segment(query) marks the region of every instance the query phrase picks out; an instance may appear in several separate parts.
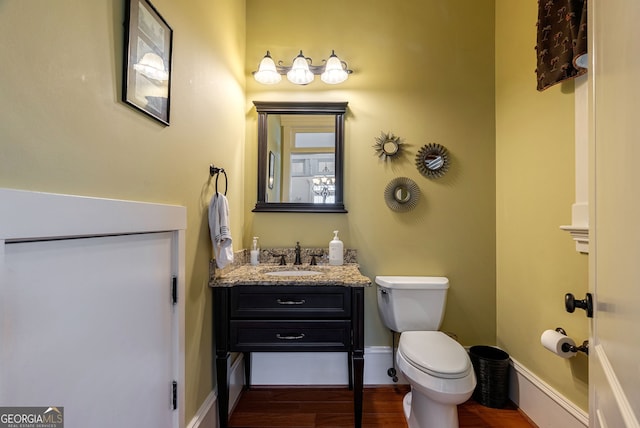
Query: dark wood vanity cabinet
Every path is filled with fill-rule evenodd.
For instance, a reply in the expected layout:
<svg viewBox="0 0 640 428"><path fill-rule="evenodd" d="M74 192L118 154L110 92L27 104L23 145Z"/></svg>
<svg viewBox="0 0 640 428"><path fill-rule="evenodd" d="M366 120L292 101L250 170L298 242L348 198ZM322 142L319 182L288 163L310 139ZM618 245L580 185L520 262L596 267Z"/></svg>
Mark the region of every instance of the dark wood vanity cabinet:
<svg viewBox="0 0 640 428"><path fill-rule="evenodd" d="M343 351L348 353L348 387L354 391L354 414L356 427L361 427L364 357L364 287L324 285L303 286L299 285L236 285L231 287L214 287L214 314L215 354L218 389L218 403L220 427L225 428L228 423L229 389L228 363L230 352L245 352L245 389L251 386L250 352L330 352Z"/></svg>

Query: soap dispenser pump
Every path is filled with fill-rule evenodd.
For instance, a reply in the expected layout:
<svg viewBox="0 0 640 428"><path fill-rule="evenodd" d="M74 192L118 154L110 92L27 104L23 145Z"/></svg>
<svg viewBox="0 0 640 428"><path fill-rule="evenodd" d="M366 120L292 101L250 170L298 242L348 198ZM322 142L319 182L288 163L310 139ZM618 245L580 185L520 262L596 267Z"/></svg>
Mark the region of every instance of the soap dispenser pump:
<svg viewBox="0 0 640 428"><path fill-rule="evenodd" d="M252 246L250 253L250 261L251 265L255 266L259 264L259 254L258 241L258 237L253 237L253 241Z"/></svg>
<svg viewBox="0 0 640 428"><path fill-rule="evenodd" d="M343 243L338 237L338 230L334 230L334 238L330 241L329 246L329 264L331 265L338 266L343 265Z"/></svg>

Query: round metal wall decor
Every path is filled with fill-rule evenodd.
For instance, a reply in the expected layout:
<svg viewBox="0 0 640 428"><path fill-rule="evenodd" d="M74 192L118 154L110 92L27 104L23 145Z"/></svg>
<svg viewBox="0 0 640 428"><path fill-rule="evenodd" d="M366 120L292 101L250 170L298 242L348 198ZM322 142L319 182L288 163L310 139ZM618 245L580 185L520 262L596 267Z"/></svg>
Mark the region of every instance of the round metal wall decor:
<svg viewBox="0 0 640 428"><path fill-rule="evenodd" d="M429 178L438 178L444 175L448 170L450 163L448 152L444 146L436 143L431 143L424 146L417 152L415 164L418 170L421 174Z"/></svg>
<svg viewBox="0 0 640 428"><path fill-rule="evenodd" d="M384 196L385 201L388 207L394 211L399 212L405 212L411 210L417 205L420 194L419 186L412 180L406 177L398 177L389 182L385 189Z"/></svg>
<svg viewBox="0 0 640 428"><path fill-rule="evenodd" d="M382 131L380 137L376 137L376 142L374 146L377 155L384 161L391 159L395 156L399 155L402 149L401 145L404 143L401 138L396 136L390 132L385 134Z"/></svg>

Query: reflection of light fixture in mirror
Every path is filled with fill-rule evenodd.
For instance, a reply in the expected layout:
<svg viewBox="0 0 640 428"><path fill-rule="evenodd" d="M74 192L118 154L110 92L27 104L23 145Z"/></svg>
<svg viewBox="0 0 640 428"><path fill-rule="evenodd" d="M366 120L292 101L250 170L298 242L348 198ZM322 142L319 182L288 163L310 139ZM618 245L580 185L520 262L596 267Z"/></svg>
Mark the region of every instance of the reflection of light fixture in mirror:
<svg viewBox="0 0 640 428"><path fill-rule="evenodd" d="M344 82L352 72L348 67L346 63L338 58L333 50L328 60L323 60L323 65L313 65L311 58L305 57L301 51L294 59L292 66L284 66L280 60L275 64L268 51L261 61L258 70L253 73L255 80L264 84L274 84L280 82L282 75L286 75L288 80L294 84L305 85L311 83L314 79L316 75L320 75L322 81L328 84L336 84Z"/></svg>
<svg viewBox="0 0 640 428"><path fill-rule="evenodd" d="M330 176L326 175L318 175L313 177L312 182L312 189L315 194L322 197L322 203L326 203L327 197L333 195L335 192L335 181L336 181L334 176ZM330 173L330 172L326 165L325 166L322 172L325 173Z"/></svg>
<svg viewBox="0 0 640 428"><path fill-rule="evenodd" d="M158 55L152 52L148 52L141 58L139 62L133 65L134 69L146 77L158 81L167 81L169 76L168 72L165 68L163 59Z"/></svg>

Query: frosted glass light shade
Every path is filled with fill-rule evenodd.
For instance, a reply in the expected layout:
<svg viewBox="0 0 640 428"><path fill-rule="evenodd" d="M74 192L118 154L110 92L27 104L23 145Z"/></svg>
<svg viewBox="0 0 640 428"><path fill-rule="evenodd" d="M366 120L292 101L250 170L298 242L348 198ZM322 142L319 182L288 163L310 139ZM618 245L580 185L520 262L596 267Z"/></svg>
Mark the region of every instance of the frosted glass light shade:
<svg viewBox="0 0 640 428"><path fill-rule="evenodd" d="M275 84L281 81L281 75L277 71L276 66L268 51L267 53L260 63L258 71L255 72L254 75L255 80L263 84Z"/></svg>
<svg viewBox="0 0 640 428"><path fill-rule="evenodd" d="M284 65L280 60L276 65L268 50L261 61L257 71L251 72L257 82L264 84L271 85L279 83L282 79L281 75L286 75L288 80L293 83L299 85L306 85L310 83L314 80L316 75L320 75L322 81L328 84L338 84L346 81L352 72L344 61L340 60L333 50L328 60L322 60L323 65L313 65L311 59L304 56L301 49L300 53L294 58L291 66Z"/></svg>
<svg viewBox="0 0 640 428"><path fill-rule="evenodd" d="M325 70L321 75L321 80L328 84L338 84L343 82L347 80L348 74L346 70L344 69L342 61L332 52L332 54L327 61L325 68Z"/></svg>
<svg viewBox="0 0 640 428"><path fill-rule="evenodd" d="M300 54L295 58L290 71L287 72L287 79L295 84L304 85L311 83L314 79L314 74L310 71L309 66L307 60L300 50Z"/></svg>

